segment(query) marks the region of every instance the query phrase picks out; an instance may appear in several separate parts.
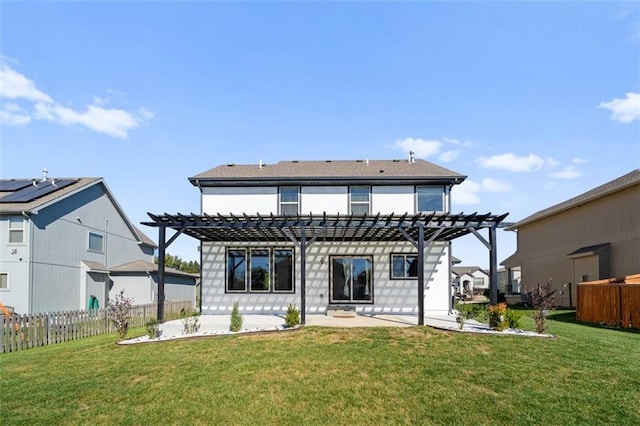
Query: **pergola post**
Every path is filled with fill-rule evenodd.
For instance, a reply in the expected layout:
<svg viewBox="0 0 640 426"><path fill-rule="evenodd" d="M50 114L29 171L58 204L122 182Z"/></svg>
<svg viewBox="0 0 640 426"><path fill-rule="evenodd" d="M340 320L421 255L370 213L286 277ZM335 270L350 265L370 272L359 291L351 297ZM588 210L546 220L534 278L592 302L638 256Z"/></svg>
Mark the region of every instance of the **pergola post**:
<svg viewBox="0 0 640 426"><path fill-rule="evenodd" d="M424 325L424 255L424 226L421 221L418 225L418 235L417 248L418 254L417 258L418 276L418 325Z"/></svg>
<svg viewBox="0 0 640 426"><path fill-rule="evenodd" d="M498 288L497 265L497 234L495 225L494 226L489 227L489 251L490 257L489 261L490 271L490 302L492 305L496 305L498 300Z"/></svg>
<svg viewBox="0 0 640 426"><path fill-rule="evenodd" d="M307 246L306 241L306 231L304 223L300 226L301 234L300 238L301 262L301 307L300 311L301 319L301 323L303 326L306 322L306 250Z"/></svg>
<svg viewBox="0 0 640 426"><path fill-rule="evenodd" d="M165 241L166 237L166 227L160 225L159 230L158 264L158 283L157 306L157 319L159 323L164 323L164 312L165 290L165 257L166 245Z"/></svg>

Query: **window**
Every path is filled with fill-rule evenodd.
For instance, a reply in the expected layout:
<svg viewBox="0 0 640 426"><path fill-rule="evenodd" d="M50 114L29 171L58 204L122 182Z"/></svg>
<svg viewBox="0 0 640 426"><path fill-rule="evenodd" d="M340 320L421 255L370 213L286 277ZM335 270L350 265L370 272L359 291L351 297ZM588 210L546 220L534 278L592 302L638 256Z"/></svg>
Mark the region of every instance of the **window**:
<svg viewBox="0 0 640 426"><path fill-rule="evenodd" d="M8 289L8 274L6 273L0 273L0 290L4 290Z"/></svg>
<svg viewBox="0 0 640 426"><path fill-rule="evenodd" d="M103 236L99 234L91 232L89 232L88 250L94 252L102 253L103 251Z"/></svg>
<svg viewBox="0 0 640 426"><path fill-rule="evenodd" d="M350 210L351 214L358 215L370 214L370 186L354 186L350 188Z"/></svg>
<svg viewBox="0 0 640 426"><path fill-rule="evenodd" d="M394 279L417 278L418 274L417 267L417 255L401 254L392 254L391 257L391 278Z"/></svg>
<svg viewBox="0 0 640 426"><path fill-rule="evenodd" d="M298 214L299 210L299 187L281 187L279 196L280 198L280 214L285 215L294 215Z"/></svg>
<svg viewBox="0 0 640 426"><path fill-rule="evenodd" d="M474 277L473 280L473 284L474 288L479 287L483 287L484 285L484 281L485 281L483 277Z"/></svg>
<svg viewBox="0 0 640 426"><path fill-rule="evenodd" d="M227 249L227 264L226 291L231 292L294 292L293 277L294 265L292 249L250 248Z"/></svg>
<svg viewBox="0 0 640 426"><path fill-rule="evenodd" d="M444 211L444 188L441 186L420 186L416 188L417 204L417 208L418 212L431 212L429 211L439 212Z"/></svg>
<svg viewBox="0 0 640 426"><path fill-rule="evenodd" d="M9 243L24 243L24 218L21 216L9 216Z"/></svg>
<svg viewBox="0 0 640 426"><path fill-rule="evenodd" d="M372 260L370 256L337 256L331 258L330 264L331 266L331 303L371 303L373 299Z"/></svg>

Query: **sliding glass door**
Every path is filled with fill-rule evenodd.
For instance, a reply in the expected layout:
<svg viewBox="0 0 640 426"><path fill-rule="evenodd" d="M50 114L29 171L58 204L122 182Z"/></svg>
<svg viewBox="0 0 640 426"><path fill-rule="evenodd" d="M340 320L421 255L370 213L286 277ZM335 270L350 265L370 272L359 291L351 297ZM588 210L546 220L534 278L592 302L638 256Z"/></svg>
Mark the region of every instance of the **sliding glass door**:
<svg viewBox="0 0 640 426"><path fill-rule="evenodd" d="M331 275L330 292L331 294L330 303L370 303L373 299L372 295L373 291L373 281L372 260L371 256L337 256L331 258Z"/></svg>

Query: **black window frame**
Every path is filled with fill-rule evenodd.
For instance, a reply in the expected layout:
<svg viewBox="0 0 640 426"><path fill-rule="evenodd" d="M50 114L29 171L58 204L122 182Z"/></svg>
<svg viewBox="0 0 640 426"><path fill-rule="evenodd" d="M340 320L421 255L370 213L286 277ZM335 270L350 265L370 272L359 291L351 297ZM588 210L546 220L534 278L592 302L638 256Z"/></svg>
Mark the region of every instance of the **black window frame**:
<svg viewBox="0 0 640 426"><path fill-rule="evenodd" d="M236 294L295 294L296 289L295 282L295 248L291 247L273 246L230 246L225 248L225 293ZM290 256L291 270L290 274L291 290L280 290L276 289L276 279L277 279L275 267L276 252L290 252ZM229 254L232 252L244 252L244 285L243 289L229 289ZM268 278L268 289L261 289L253 288L254 273L252 264L253 252L257 253L267 251L269 270L267 273Z"/></svg>
<svg viewBox="0 0 640 426"><path fill-rule="evenodd" d="M418 256L416 253L390 253L390 269L389 274L391 280L417 280L418 278L417 264ZM416 272L415 276L409 275L407 270L408 269L404 268L403 277L395 276L394 273L394 257L403 257L403 265L406 265L407 259L410 257L415 258Z"/></svg>
<svg viewBox="0 0 640 426"><path fill-rule="evenodd" d="M337 254L333 255L330 255L328 259L329 277L329 305L374 305L375 286L375 282L374 278L375 272L374 256L366 254L359 255L351 254ZM370 291L369 299L354 299L353 281L350 290L350 300L340 299L335 299L333 294L334 280L333 262L335 258L367 259L370 264L370 286L369 293Z"/></svg>

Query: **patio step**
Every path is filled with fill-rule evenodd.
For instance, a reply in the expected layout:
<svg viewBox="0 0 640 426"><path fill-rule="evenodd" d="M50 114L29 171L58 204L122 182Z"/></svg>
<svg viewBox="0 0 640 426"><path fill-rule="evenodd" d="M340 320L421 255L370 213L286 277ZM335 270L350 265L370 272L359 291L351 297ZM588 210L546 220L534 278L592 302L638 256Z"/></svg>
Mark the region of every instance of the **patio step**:
<svg viewBox="0 0 640 426"><path fill-rule="evenodd" d="M326 316L337 318L356 318L357 314L354 306L328 306L326 312Z"/></svg>

